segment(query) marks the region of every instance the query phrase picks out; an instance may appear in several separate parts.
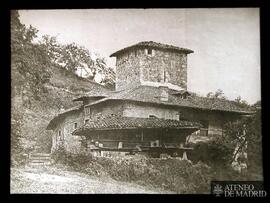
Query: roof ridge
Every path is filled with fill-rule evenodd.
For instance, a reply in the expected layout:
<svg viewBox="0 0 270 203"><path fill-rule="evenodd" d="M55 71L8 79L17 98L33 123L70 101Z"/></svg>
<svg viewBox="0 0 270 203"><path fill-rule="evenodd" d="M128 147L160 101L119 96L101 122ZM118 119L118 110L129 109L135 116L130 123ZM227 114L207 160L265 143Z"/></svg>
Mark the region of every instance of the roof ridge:
<svg viewBox="0 0 270 203"><path fill-rule="evenodd" d="M218 99L212 98L208 98L204 96L200 96L195 93L185 99L181 99L175 95L170 94L171 98L172 99L166 102L162 102L156 99L153 94L157 91L153 91L149 88L159 89L155 87L138 85L138 86L119 92L119 93L97 101L88 105L93 105L109 100L122 100L140 102L152 103L157 104L175 106L181 107L192 108L207 110L212 110L233 112L242 113L252 113L252 110L250 108L246 108L230 100L217 98ZM187 91L191 94L193 92Z"/></svg>
<svg viewBox="0 0 270 203"><path fill-rule="evenodd" d="M190 49L181 47L179 47L172 45L158 42L150 41L142 41L135 44L128 46L117 51L110 55L110 57L112 57L116 56L122 52L135 47L141 46L145 46L154 47L162 49L169 49L177 51L186 52L187 54L192 53L194 53L194 51Z"/></svg>
<svg viewBox="0 0 270 203"><path fill-rule="evenodd" d="M133 92L140 87L142 86L139 85L137 86L126 89L120 90L119 92L115 92L116 94L119 93L126 93L124 94L128 93L132 93ZM111 95L112 97L115 95ZM107 98L110 99L110 97Z"/></svg>

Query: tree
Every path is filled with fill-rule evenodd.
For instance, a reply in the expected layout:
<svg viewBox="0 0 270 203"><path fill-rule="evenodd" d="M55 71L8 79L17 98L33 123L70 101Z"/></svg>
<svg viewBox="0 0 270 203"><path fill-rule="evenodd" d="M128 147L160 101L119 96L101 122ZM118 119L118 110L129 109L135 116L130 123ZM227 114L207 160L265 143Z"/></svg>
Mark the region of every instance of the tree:
<svg viewBox="0 0 270 203"><path fill-rule="evenodd" d="M49 81L50 75L49 67L51 66L50 59L44 47L37 43L33 42L36 37L38 30L31 26L28 28L20 22L19 17L19 12L15 10L11 12L11 65L12 79L11 83L12 87L12 96L19 95L25 90L28 94L29 100L34 99L39 99L41 93L44 89L43 84Z"/></svg>
<svg viewBox="0 0 270 203"><path fill-rule="evenodd" d="M224 96L224 94L222 90L220 89L219 89L215 92L214 97L217 98L223 98Z"/></svg>
<svg viewBox="0 0 270 203"><path fill-rule="evenodd" d="M11 11L11 101L12 105L11 118L11 153L13 161L19 157L25 152L33 146L36 141L31 138L37 137L42 144L48 134L42 132L43 125L41 119L47 120L42 116L44 111L52 113L48 106L52 106L63 105L63 100L59 103L47 93L48 89L46 84L49 84L50 79L56 68L65 68L75 74L76 69L82 67L95 77L95 73L99 70L100 74L107 74L107 66L104 59L98 60L92 59L89 51L83 47L79 46L74 43L63 45L59 43L55 37L51 37L47 35L43 36L38 42L37 38L38 30L31 26L26 26L20 22L18 10ZM44 105L45 100L53 100L48 102L49 105Z"/></svg>
<svg viewBox="0 0 270 203"><path fill-rule="evenodd" d="M234 151L234 153L227 155L232 157L230 162L232 162L235 157L237 152L241 153L243 149L243 151L247 152L247 161L246 159L248 173L251 177L258 178L262 178L262 144L261 123L261 110L257 109L255 115L245 117L235 122L230 122L225 125L225 138L223 144L227 140L231 140L229 146L234 146L239 145L238 151ZM242 161L244 160L239 160Z"/></svg>
<svg viewBox="0 0 270 203"><path fill-rule="evenodd" d="M256 108L256 112L254 116L253 117L249 119L249 125L247 126L247 130L248 138L247 136L248 148L247 154L248 156L248 169L250 174L255 175L258 177L262 177L262 172L263 174L262 167L262 133L261 114L261 110L260 108Z"/></svg>
<svg viewBox="0 0 270 203"><path fill-rule="evenodd" d="M224 95L223 91L220 89L218 89L218 91L217 89L215 93L211 92L210 92L205 96L208 98L213 98L226 99L226 97Z"/></svg>
<svg viewBox="0 0 270 203"><path fill-rule="evenodd" d="M50 69L51 63L50 56L48 56L47 49L39 43L34 42L37 36L38 30L31 26L27 27L20 22L18 11L14 10L11 13L11 98L12 102L11 115L11 164L14 165L22 163L25 158L22 154L24 150L22 146L23 131L24 123L26 119L25 112L27 108L31 109L34 100L39 100L46 89L44 85L49 81L51 74Z"/></svg>
<svg viewBox="0 0 270 203"><path fill-rule="evenodd" d="M207 93L206 97L209 98L213 98L214 94L213 92L208 92L210 93Z"/></svg>
<svg viewBox="0 0 270 203"><path fill-rule="evenodd" d="M210 142L206 143L200 143L195 146L194 153L195 160L201 160L207 163L216 169L220 168L222 170L215 170L218 171L223 171L225 166L227 168L224 170L230 170L233 162L246 163L247 165L247 173L242 177L244 177L250 180L262 180L262 143L261 120L261 102L259 101L251 106L239 96L235 100L238 104L243 106L244 108L253 109L254 114L244 116L240 119L236 121L227 123L223 126L224 131L222 135L214 137ZM213 98L220 97L222 92L218 90L218 94L210 93L209 92L208 97Z"/></svg>
<svg viewBox="0 0 270 203"><path fill-rule="evenodd" d="M83 69L87 73L86 76L89 80L95 81L97 75L99 75L102 79L100 83L108 87L113 87L115 82L115 73L113 69L107 66L105 58L98 56L94 60L91 56L89 50L82 46L80 46L74 43L63 45L57 43L56 38L51 38L47 36L43 38L43 44L48 48L48 52L53 59L53 62L69 71L70 72L76 74L79 69L82 71Z"/></svg>
<svg viewBox="0 0 270 203"><path fill-rule="evenodd" d="M240 106L245 108L246 107L250 107L247 101L243 100L242 100L241 96L238 96L234 101Z"/></svg>
<svg viewBox="0 0 270 203"><path fill-rule="evenodd" d="M116 76L114 70L110 67L108 67L103 75L103 77L100 83L107 87L111 89L114 89L115 88L115 84Z"/></svg>
<svg viewBox="0 0 270 203"><path fill-rule="evenodd" d="M52 63L56 63L59 58L60 58L61 54L61 46L57 41L56 37L52 37L48 35L44 35L43 37L42 35L42 40L39 42L44 49L47 53Z"/></svg>
<svg viewBox="0 0 270 203"><path fill-rule="evenodd" d="M109 88L114 89L115 85L115 81L116 77L115 72L112 68L107 66L105 58L101 57L97 57L95 61L95 66L97 71L102 77L102 78L100 83Z"/></svg>
<svg viewBox="0 0 270 203"><path fill-rule="evenodd" d="M11 163L12 165L16 165L18 162L18 158L20 153L23 149L21 146L21 142L22 134L21 136L22 131L21 131L23 123L23 115L21 111L15 107L14 107L10 110L12 111L11 122L11 127L12 125L11 132L11 140L10 138L11 144Z"/></svg>
<svg viewBox="0 0 270 203"><path fill-rule="evenodd" d="M76 45L75 43L70 43L72 44L62 45L61 46L61 53L59 58L57 62L60 64L67 70L74 73L79 69L77 68L83 68L86 70L85 71L89 72L89 71L93 73L95 70L94 66L94 62L91 58L90 53L87 49L81 46Z"/></svg>
<svg viewBox="0 0 270 203"><path fill-rule="evenodd" d="M20 144L21 134L21 128L23 124L23 116L18 109L14 107L13 109L12 107L12 112L11 123L12 127L11 132L11 152L14 153L20 152L21 148L22 149Z"/></svg>

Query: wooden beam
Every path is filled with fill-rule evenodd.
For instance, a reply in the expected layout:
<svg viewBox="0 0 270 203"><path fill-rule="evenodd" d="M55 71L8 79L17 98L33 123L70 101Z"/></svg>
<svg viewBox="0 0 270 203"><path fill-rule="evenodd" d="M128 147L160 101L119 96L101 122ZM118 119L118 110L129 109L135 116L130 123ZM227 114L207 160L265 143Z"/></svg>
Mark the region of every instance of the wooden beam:
<svg viewBox="0 0 270 203"><path fill-rule="evenodd" d="M114 130L118 131L129 130L146 129L154 130L152 129L159 130L164 129L164 128L155 127L157 128L147 127L142 128L136 127L127 127L125 128L115 128L99 129L85 129L82 131L89 131L87 132L86 133L86 134L97 131L109 131ZM190 126L186 126L184 127L178 127L170 128L166 128L168 130L186 130L199 129L198 127Z"/></svg>

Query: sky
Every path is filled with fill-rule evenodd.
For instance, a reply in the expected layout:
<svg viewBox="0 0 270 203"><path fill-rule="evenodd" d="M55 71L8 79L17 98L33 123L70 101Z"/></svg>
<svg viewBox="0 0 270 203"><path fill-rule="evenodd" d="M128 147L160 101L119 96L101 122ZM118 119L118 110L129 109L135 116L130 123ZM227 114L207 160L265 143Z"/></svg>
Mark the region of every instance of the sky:
<svg viewBox="0 0 270 203"><path fill-rule="evenodd" d="M52 36L56 36L59 42L64 43L70 43L74 42L85 47L91 52L96 53L103 57L105 57L109 66L115 67L115 58L110 58L109 55L118 50L142 41L154 41L194 50L194 53L188 55L188 90L194 92L205 95L209 92L214 92L218 89L222 89L226 97L232 100L239 96L243 99L252 104L261 99L260 74L260 43L259 8L240 8L208 9L203 9L95 9L65 10L20 10L20 21L27 26L31 25L39 30L39 36L47 34Z"/></svg>

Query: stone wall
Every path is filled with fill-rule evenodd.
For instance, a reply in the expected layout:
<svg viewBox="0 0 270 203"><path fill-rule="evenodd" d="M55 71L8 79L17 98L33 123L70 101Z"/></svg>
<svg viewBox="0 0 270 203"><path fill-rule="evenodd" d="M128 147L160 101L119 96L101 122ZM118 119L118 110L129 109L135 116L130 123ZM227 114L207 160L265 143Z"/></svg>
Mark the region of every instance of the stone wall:
<svg viewBox="0 0 270 203"><path fill-rule="evenodd" d="M147 82L160 83L167 83L179 86L183 88L183 89L187 89L187 55L188 54L164 50L152 49L152 54L148 54L148 49L138 48L140 49L136 49L130 50L121 55L118 56L116 62L116 90L122 90L128 88L134 87L138 85L143 81Z"/></svg>
<svg viewBox="0 0 270 203"><path fill-rule="evenodd" d="M164 108L156 106L153 106L149 104L147 105L140 105L128 103L127 102L124 106L123 112L123 116L130 117L134 117L149 118L150 114L159 118L170 119L178 120L179 119L178 110L176 109Z"/></svg>
<svg viewBox="0 0 270 203"><path fill-rule="evenodd" d="M133 52L129 51L117 57L116 64L116 90L121 90L131 88L136 86L140 84L140 68L139 70L140 64L140 60L139 59L143 52L138 50L137 52Z"/></svg>
<svg viewBox="0 0 270 203"><path fill-rule="evenodd" d="M140 55L140 70L141 80L144 81L156 82L165 83L170 83L181 87L187 90L187 54L176 52L161 50L152 50L152 55L147 54L147 48L144 53Z"/></svg>
<svg viewBox="0 0 270 203"><path fill-rule="evenodd" d="M91 106L91 115L92 117L98 114L101 114L103 116L114 114L120 116L122 116L123 108L123 104L121 102L111 101L107 101L109 102L104 102L97 104L93 106Z"/></svg>
<svg viewBox="0 0 270 203"><path fill-rule="evenodd" d="M128 117L136 117L147 118L151 115L155 116L159 118L179 120L186 120L200 122L204 122L204 121L208 123L208 135L221 135L223 130L223 126L226 121L237 119L232 116L233 115L222 113L205 111L193 109L183 108L181 107L177 108L158 106L154 106L150 104L141 104L133 102L111 102L106 104L95 105L93 110L93 114L100 113L103 115L107 115L114 114L121 116Z"/></svg>
<svg viewBox="0 0 270 203"><path fill-rule="evenodd" d="M123 116L132 117L138 117L149 118L149 115L153 115L159 118L172 119L178 120L180 117L180 120L187 120L199 122L204 122L208 123L208 135L222 135L223 129L223 125L228 121L238 119L232 115L224 113L218 112L212 112L193 109L184 108L178 107L180 108L171 108L159 106L137 104L135 103L126 103L123 108Z"/></svg>
<svg viewBox="0 0 270 203"><path fill-rule="evenodd" d="M54 134L52 141L52 152L56 150L59 142L57 142L59 129L61 130L64 136L64 145L66 150L70 152L79 152L84 149L81 148L80 136L74 136L71 134L75 129L75 122L77 123L77 127L79 127L85 123L85 119L92 117L98 114L105 116L106 115L114 114L119 116L132 117L138 117L147 118L151 115L155 116L159 118L172 119L178 120L180 116L180 120L187 120L200 122L203 121L208 121L208 135L221 135L223 126L226 121L233 120L237 118L230 114L223 113L219 112L212 112L193 109L183 108L179 107L179 108L165 106L161 106L148 104L144 104L133 102L109 101L111 102L105 102L92 106L91 105L91 110L89 115L85 115L85 111L83 110L79 112L72 112L67 115L63 121L59 123L57 129L55 129Z"/></svg>
<svg viewBox="0 0 270 203"><path fill-rule="evenodd" d="M218 112L203 110L189 109L185 108L181 108L180 111L180 119L187 120L195 121L199 122L204 121L208 122L208 135L222 135L223 130L223 126L226 122L231 121L238 119L240 118L231 114L223 112Z"/></svg>
<svg viewBox="0 0 270 203"><path fill-rule="evenodd" d="M54 131L54 134L52 140L52 147L51 152L53 152L58 149L59 145L61 145L60 140L59 142L59 138L58 134L60 130L63 136L63 145L66 151L70 152L77 153L81 150L81 144L80 139L82 139L78 136L74 136L71 134L75 129L75 123L77 123L77 128L84 124L84 117L83 112L75 112L68 114L63 121L59 123L57 127Z"/></svg>

